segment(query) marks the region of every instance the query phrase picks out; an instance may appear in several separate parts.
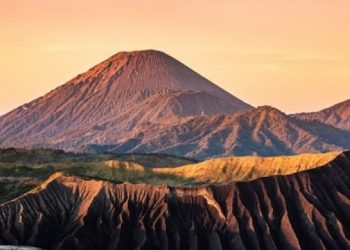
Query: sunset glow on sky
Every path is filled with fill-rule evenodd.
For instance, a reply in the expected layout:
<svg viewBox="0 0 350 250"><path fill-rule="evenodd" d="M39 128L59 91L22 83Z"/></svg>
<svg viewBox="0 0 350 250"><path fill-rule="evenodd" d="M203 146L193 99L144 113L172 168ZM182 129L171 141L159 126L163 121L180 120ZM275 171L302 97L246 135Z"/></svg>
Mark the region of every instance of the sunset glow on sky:
<svg viewBox="0 0 350 250"><path fill-rule="evenodd" d="M0 11L0 115L20 105L44 94L90 68L101 61L120 51L151 49L161 50L176 58L202 75L251 105L271 105L288 113L304 111L316 111L349 98L350 86L350 0L296 0L292 1L276 0L210 0L178 0L174 1L162 0L147 1L133 0L124 1L114 0L62 0L58 1L40 0L2 0Z"/></svg>

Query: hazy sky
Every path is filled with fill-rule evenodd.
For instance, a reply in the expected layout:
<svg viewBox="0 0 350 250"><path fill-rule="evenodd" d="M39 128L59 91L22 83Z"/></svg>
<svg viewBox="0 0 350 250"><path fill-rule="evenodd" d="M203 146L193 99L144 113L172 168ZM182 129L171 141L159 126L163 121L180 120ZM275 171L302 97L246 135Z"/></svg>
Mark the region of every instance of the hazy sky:
<svg viewBox="0 0 350 250"><path fill-rule="evenodd" d="M151 48L165 51L241 99L255 106L269 104L289 113L293 112L318 110L349 98L350 86L350 0L175 0L155 0L151 1L131 0L62 0L58 1L44 0L0 0L0 115L45 93L119 51L138 50Z"/></svg>

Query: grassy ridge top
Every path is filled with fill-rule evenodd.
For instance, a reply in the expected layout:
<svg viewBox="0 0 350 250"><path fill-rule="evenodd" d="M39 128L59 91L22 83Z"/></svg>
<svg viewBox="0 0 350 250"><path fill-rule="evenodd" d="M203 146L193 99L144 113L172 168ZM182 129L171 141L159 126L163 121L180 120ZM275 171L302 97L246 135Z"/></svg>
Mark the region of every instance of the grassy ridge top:
<svg viewBox="0 0 350 250"><path fill-rule="evenodd" d="M31 150L9 148L11 149L0 149L0 204L4 202L12 199L34 188L39 185L53 174L57 172L64 172L70 174L88 178L108 180L114 182L122 182L139 183L144 182L152 184L185 185L184 186L193 184L192 180L170 175L158 173L153 173L150 169L156 166L179 166L196 162L195 160L179 157L167 155L159 155L153 154L149 155L137 154L127 154L123 155L107 154L92 155L88 154L78 154L68 153L58 150L41 149ZM112 160L118 162L125 162L124 167L112 165L109 168L105 163ZM138 168L144 167L145 171L135 171L126 167L134 165L140 166Z"/></svg>
<svg viewBox="0 0 350 250"><path fill-rule="evenodd" d="M315 154L305 154L290 156L264 157L249 156L241 157L219 158L206 161L196 164L192 164L184 166L172 168L157 168L153 169L154 173L159 173L194 179L196 182L213 183L222 183L242 181L248 181L264 177L276 175L289 175L298 172L312 169L323 166L335 159L341 152L329 152L331 153Z"/></svg>
<svg viewBox="0 0 350 250"><path fill-rule="evenodd" d="M197 160L185 157L163 154L114 154L110 153L94 154L74 153L66 152L62 150L42 149L33 149L31 150L27 149L7 148L5 149L0 149L0 162L12 163L31 164L61 163L70 162L100 162L110 160L128 161L140 164L146 167L178 166L185 165L191 163L197 163Z"/></svg>
<svg viewBox="0 0 350 250"><path fill-rule="evenodd" d="M76 154L66 153L62 151L42 150L27 150L7 149L0 151L0 204L16 197L30 190L39 185L53 174L57 172L61 172L91 179L100 179L119 183L126 182L134 183L163 184L171 186L192 186L210 184L217 184L251 180L274 175L286 175L326 165L338 156L341 152L335 152L320 154L307 154L292 156L266 157L235 157L214 159L197 163L189 159L174 157L167 155L113 155L109 154L95 155Z"/></svg>

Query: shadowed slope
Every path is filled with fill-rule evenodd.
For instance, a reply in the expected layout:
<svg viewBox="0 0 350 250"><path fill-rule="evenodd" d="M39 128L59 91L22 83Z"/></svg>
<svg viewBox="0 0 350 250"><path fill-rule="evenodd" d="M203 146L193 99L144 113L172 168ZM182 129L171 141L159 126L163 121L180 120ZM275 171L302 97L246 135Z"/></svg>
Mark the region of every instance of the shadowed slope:
<svg viewBox="0 0 350 250"><path fill-rule="evenodd" d="M0 207L0 244L19 244L32 245L49 249L167 249L171 250L192 249L212 250L223 249L346 249L350 248L349 233L350 217L349 213L350 205L350 154L347 152L340 155L326 166L287 176L268 177L249 182L245 182L228 185L191 188L171 188L163 186L116 184L101 181L85 180L75 177L55 175L38 189Z"/></svg>

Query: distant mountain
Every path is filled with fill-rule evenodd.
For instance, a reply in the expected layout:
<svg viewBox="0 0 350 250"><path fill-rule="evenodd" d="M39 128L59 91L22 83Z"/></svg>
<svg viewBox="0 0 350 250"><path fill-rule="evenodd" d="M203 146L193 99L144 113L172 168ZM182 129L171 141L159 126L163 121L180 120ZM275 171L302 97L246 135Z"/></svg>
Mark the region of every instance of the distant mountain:
<svg viewBox="0 0 350 250"><path fill-rule="evenodd" d="M296 114L295 116L299 118L300 119L312 121L317 121L334 126L335 127L349 131L350 131L350 99L343 102L337 104L328 108L322 110L318 112Z"/></svg>
<svg viewBox="0 0 350 250"><path fill-rule="evenodd" d="M116 138L122 138L125 133L133 130L136 125L142 122L154 122L160 119L167 119L193 115L214 114L237 111L251 108L251 106L243 102L204 78L175 59L162 52L151 50L146 51L122 52L115 55L46 95L20 107L0 118L0 146L5 147L11 146L18 147L48 144L52 145L63 144L65 148L76 148L87 143L93 143L102 144ZM85 142L84 137L91 137L96 134L91 140ZM99 133L106 130L111 131L102 135ZM71 141L68 146L64 141Z"/></svg>
<svg viewBox="0 0 350 250"><path fill-rule="evenodd" d="M154 152L196 157L201 159L220 156L241 155L286 155L309 152L322 152L345 149L350 147L350 133L316 121L303 121L289 116L274 108L266 106L254 109L228 114L205 116L186 117L167 123L143 123L136 126L134 130L125 134L121 140L115 140L116 144L104 145L90 145L84 150L92 152L112 151L117 152Z"/></svg>
<svg viewBox="0 0 350 250"><path fill-rule="evenodd" d="M20 107L0 118L0 147L46 147L71 151L103 152L108 151L120 153L164 153L203 159L215 156L246 155L275 155L350 149L350 132L343 130L349 118L344 108L334 108L327 112L328 117L338 117L340 113L344 124L336 128L332 122L326 122L322 119L307 119L305 115L289 116L271 107L262 107L255 109L217 86L167 54L152 50L146 51L122 52L115 55L46 95Z"/></svg>

